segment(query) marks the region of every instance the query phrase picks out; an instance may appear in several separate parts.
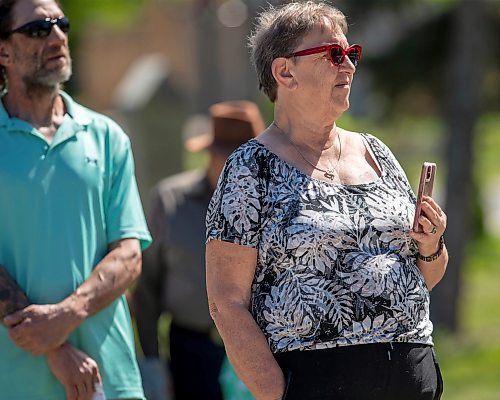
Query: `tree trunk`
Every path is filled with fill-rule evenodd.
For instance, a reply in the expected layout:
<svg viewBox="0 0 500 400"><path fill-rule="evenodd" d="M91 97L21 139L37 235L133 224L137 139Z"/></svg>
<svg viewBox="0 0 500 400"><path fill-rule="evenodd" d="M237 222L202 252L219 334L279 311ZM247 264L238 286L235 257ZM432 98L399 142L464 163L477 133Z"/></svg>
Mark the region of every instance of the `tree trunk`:
<svg viewBox="0 0 500 400"><path fill-rule="evenodd" d="M483 81L484 72L486 23L488 19L485 11L486 5L484 0L472 1L462 0L453 12L449 43L448 72L445 105L445 118L448 132L448 173L445 210L448 217L448 226L445 236L445 240L450 256L450 260L445 277L432 293L432 317L436 326L455 332L459 330L460 314L459 303L462 283L461 278L466 246L470 237L472 208L471 203L473 156L474 127L479 116L480 100L480 91Z"/></svg>
<svg viewBox="0 0 500 400"><path fill-rule="evenodd" d="M209 106L216 102L221 100L221 80L219 63L220 59L217 22L216 15L216 9L217 3L213 0L198 0L195 4L195 12L197 20L196 45L198 56L198 80L199 78L198 93L195 102L195 111L199 113L206 113Z"/></svg>

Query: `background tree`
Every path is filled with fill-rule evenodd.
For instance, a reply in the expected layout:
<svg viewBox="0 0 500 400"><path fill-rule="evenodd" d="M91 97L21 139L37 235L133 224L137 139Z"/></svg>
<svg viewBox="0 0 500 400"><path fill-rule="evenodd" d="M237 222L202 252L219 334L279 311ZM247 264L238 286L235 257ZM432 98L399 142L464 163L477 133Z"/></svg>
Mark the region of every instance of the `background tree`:
<svg viewBox="0 0 500 400"><path fill-rule="evenodd" d="M451 34L447 40L449 52L447 69L449 73L446 80L446 89L444 102L444 115L446 120L448 139L447 153L448 167L446 209L449 220L446 241L451 256L446 276L441 285L438 285L433 293L433 313L436 323L454 332L459 329L459 301L462 283L462 267L466 247L471 236L472 204L474 131L480 114L486 69L487 38L489 31L488 7L485 1L474 2L461 0L451 14Z"/></svg>

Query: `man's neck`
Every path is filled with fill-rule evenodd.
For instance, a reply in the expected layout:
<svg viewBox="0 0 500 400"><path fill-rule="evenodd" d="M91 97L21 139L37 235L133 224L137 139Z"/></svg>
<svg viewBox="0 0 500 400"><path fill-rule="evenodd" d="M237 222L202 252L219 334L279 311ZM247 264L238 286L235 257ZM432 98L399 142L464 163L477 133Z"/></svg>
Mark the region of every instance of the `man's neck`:
<svg viewBox="0 0 500 400"><path fill-rule="evenodd" d="M31 93L29 94L25 91L12 91L10 88L8 93L2 99L4 107L10 116L18 118L27 122L40 131L47 139L50 143L65 114L65 105L59 93L59 88L50 91Z"/></svg>

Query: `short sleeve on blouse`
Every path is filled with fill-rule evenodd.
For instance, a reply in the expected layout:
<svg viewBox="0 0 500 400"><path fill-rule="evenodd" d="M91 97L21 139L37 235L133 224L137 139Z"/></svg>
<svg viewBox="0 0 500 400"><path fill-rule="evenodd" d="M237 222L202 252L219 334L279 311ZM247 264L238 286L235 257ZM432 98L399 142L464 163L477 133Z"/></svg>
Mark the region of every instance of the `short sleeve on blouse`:
<svg viewBox="0 0 500 400"><path fill-rule="evenodd" d="M264 190L266 160L258 154L258 143L250 141L235 151L227 160L208 208L206 222L207 229L205 241L216 240L224 241L246 246L257 247L260 239L264 210L262 194Z"/></svg>

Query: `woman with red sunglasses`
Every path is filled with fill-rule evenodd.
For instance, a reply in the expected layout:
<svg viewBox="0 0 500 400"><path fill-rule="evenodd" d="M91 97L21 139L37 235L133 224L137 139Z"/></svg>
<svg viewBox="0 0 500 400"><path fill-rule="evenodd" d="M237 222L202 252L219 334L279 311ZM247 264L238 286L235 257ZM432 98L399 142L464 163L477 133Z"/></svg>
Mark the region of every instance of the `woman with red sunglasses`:
<svg viewBox="0 0 500 400"><path fill-rule="evenodd" d="M260 15L250 41L253 62L263 91L275 105L274 121L261 135L243 145L230 156L222 173L207 214L207 286L211 314L224 341L228 357L237 373L257 399L290 400L440 399L442 390L442 380L433 350L432 323L429 318L429 292L444 276L448 256L442 238L446 225L446 215L432 198L426 197L422 204L423 215L418 219L423 232L418 233L411 230L415 207L415 196L401 167L389 149L371 134L353 132L340 128L336 121L349 107L349 93L362 51L361 46L348 43L346 18L340 11L325 3L308 1L290 3L278 8L271 7Z"/></svg>

